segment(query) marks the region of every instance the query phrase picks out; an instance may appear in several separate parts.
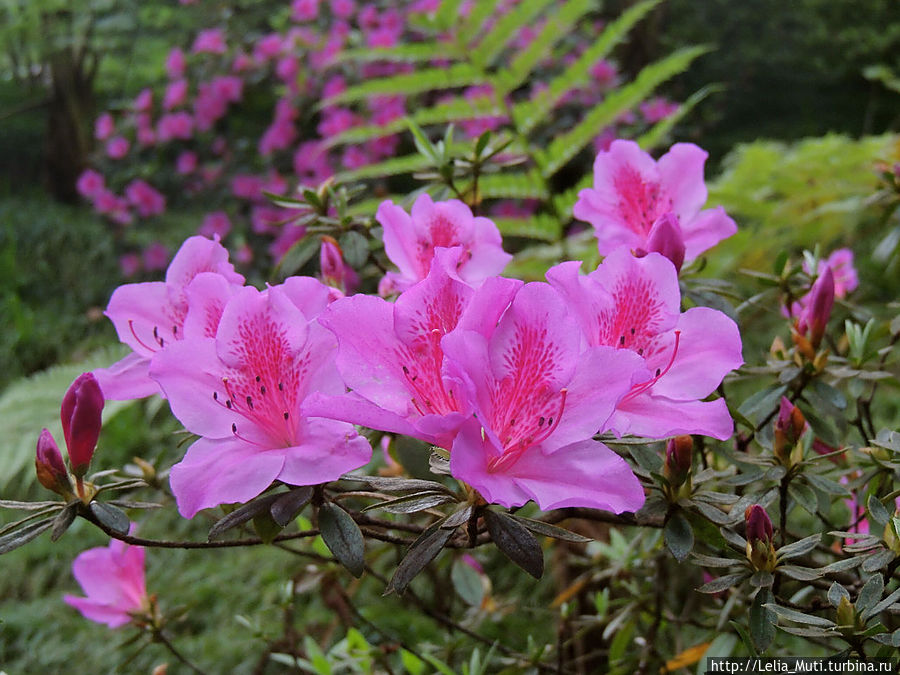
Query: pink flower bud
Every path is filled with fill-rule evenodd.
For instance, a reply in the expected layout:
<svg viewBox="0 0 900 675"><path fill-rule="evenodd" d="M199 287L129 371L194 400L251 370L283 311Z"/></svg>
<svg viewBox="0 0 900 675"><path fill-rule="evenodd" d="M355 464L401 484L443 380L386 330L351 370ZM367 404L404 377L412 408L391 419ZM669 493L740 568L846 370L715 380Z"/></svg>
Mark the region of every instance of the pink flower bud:
<svg viewBox="0 0 900 675"><path fill-rule="evenodd" d="M358 284L358 277L354 270L344 262L341 249L337 241L328 236L323 236L320 252L320 266L323 282L346 293L352 292Z"/></svg>
<svg viewBox="0 0 900 675"><path fill-rule="evenodd" d="M105 400L99 384L92 373L83 373L70 386L63 399L61 409L61 420L73 475L80 478L86 473L98 439L102 423L101 415Z"/></svg>
<svg viewBox="0 0 900 675"><path fill-rule="evenodd" d="M35 464L38 481L46 488L59 494L63 494L70 491L70 485L66 468L62 456L53 436L48 429L44 428L41 433L37 442Z"/></svg>
<svg viewBox="0 0 900 675"><path fill-rule="evenodd" d="M775 455L783 465L789 466L795 463L792 454L807 427L807 423L803 414L788 398L782 397L778 416L775 423L773 450Z"/></svg>
<svg viewBox="0 0 900 675"><path fill-rule="evenodd" d="M636 257L643 257L652 252L660 253L673 263L677 271L681 269L685 256L686 250L682 232L676 216L672 213L666 213L658 218L652 226L645 245L646 249L640 248L635 251Z"/></svg>
<svg viewBox="0 0 900 675"><path fill-rule="evenodd" d="M663 474L672 487L680 487L687 478L692 466L693 440L690 435L683 435L670 439L667 443Z"/></svg>
<svg viewBox="0 0 900 675"><path fill-rule="evenodd" d="M745 510L746 538L749 544L755 545L758 542L770 543L773 538L773 525L766 511L761 505L756 504L750 506Z"/></svg>
<svg viewBox="0 0 900 675"><path fill-rule="evenodd" d="M823 272L812 286L806 300L805 306L798 320L797 332L806 337L814 349L818 347L824 335L825 329L833 307L835 296L835 280L831 268L826 266Z"/></svg>

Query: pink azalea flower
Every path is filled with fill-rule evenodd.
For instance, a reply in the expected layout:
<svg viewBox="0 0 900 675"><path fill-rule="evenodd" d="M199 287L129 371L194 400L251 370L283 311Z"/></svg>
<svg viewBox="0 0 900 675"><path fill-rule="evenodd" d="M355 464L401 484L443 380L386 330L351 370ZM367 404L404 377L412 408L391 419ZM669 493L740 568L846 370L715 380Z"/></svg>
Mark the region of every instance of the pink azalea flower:
<svg viewBox="0 0 900 675"><path fill-rule="evenodd" d="M136 276L141 269L142 263L139 255L132 253L121 255L118 260L120 271L124 277L129 278Z"/></svg>
<svg viewBox="0 0 900 675"><path fill-rule="evenodd" d="M476 330L458 327L440 342L447 359L447 376L456 382L455 395L472 403L475 416L468 416L451 446L450 463L452 475L472 486L488 501L512 508L534 499L542 510L567 506L585 506L618 512L639 510L644 501L644 491L625 461L591 436L603 429L620 398L628 392L636 375L643 371L641 359L632 353L603 346L583 348L576 322L560 295L546 283L530 283L522 287L498 322L492 320L497 308L473 298L489 315L475 322Z"/></svg>
<svg viewBox="0 0 900 675"><path fill-rule="evenodd" d="M197 154L192 151L185 151L180 153L176 161L176 171L180 174L184 175L192 173L197 170L198 162Z"/></svg>
<svg viewBox="0 0 900 675"><path fill-rule="evenodd" d="M575 217L594 226L601 255L606 255L619 246L626 245L632 249L644 248L651 229L658 218L670 212L676 216L684 237L686 262L692 261L699 255L736 231L736 223L719 207L700 211L708 197L702 171L708 153L693 144L676 143L657 163L633 141L617 140L611 143L609 151L599 153L594 164L594 187L580 191L574 210Z"/></svg>
<svg viewBox="0 0 900 675"><path fill-rule="evenodd" d="M136 209L139 215L144 218L162 214L166 208L166 199L162 194L146 182L140 179L136 179L126 186L125 193L127 199Z"/></svg>
<svg viewBox="0 0 900 675"><path fill-rule="evenodd" d="M453 391L453 383L444 377L444 356L441 338L459 325L475 329L479 320L496 322L521 282L496 277L485 281L479 305L471 305L475 290L457 277L455 271L462 249L438 249L435 254L428 277L402 293L395 303L363 294L336 300L320 317L320 323L336 335L339 347L336 365L352 393L337 397L312 397L311 410L376 429L408 435L449 449L457 430L471 412L469 404ZM467 318L470 312L478 312L474 319ZM365 331L358 330L361 323L367 327Z"/></svg>
<svg viewBox="0 0 900 675"><path fill-rule="evenodd" d="M230 70L235 73L241 73L250 70L253 66L253 59L245 53L239 52L235 57Z"/></svg>
<svg viewBox="0 0 900 675"><path fill-rule="evenodd" d="M590 68L590 73L594 83L601 89L607 89L615 86L618 77L618 73L615 65L605 59L601 59Z"/></svg>
<svg viewBox="0 0 900 675"><path fill-rule="evenodd" d="M218 96L232 103L237 103L242 99L243 93L243 80L235 76L217 76L211 82L211 86Z"/></svg>
<svg viewBox="0 0 900 675"><path fill-rule="evenodd" d="M241 174L233 177L231 185L232 194L237 197L245 199L258 199L262 197L263 186L263 182L260 177L252 175Z"/></svg>
<svg viewBox="0 0 900 675"><path fill-rule="evenodd" d="M282 52L283 44L283 39L281 35L277 33L271 33L264 36L257 41L253 51L253 59L259 63L263 63L273 58Z"/></svg>
<svg viewBox="0 0 900 675"><path fill-rule="evenodd" d="M822 274L818 277L801 303L802 308L799 314L796 325L796 332L808 340L813 348L817 348L821 342L832 310L836 293L834 275L830 267L826 265Z"/></svg>
<svg viewBox="0 0 900 675"><path fill-rule="evenodd" d="M853 263L854 258L852 250L845 248L834 250L825 260L818 261L817 275L822 275L826 266L830 268L834 277L834 289L836 298L843 298L858 287L858 276ZM805 260L802 268L808 274L812 274Z"/></svg>
<svg viewBox="0 0 900 675"><path fill-rule="evenodd" d="M344 77L340 75L335 75L328 79L323 86L322 93L323 99L328 99L341 93L347 89L346 81Z"/></svg>
<svg viewBox="0 0 900 675"><path fill-rule="evenodd" d="M128 140L121 136L116 136L108 141L106 145L106 153L109 158L114 159L121 159L127 155L130 148L130 144Z"/></svg>
<svg viewBox="0 0 900 675"><path fill-rule="evenodd" d="M198 131L208 131L214 126L215 122L222 118L227 112L228 100L217 92L214 86L209 83L204 83L199 86L197 95L195 99L193 108L195 123Z"/></svg>
<svg viewBox="0 0 900 675"><path fill-rule="evenodd" d="M547 279L565 296L569 312L576 318L588 343L633 352L643 359L650 376L634 386L617 404L607 427L616 433L661 438L685 434L702 434L725 440L733 434L733 423L723 399L703 401L720 383L725 375L742 364L740 335L736 324L722 312L700 306L680 313L680 292L677 273L669 260L654 252L638 259L623 247L611 252L597 270L585 276L578 275L579 262L561 263L547 272Z"/></svg>
<svg viewBox="0 0 900 675"><path fill-rule="evenodd" d="M314 20L318 16L319 8L319 0L293 0L291 7L291 17L294 21L303 22Z"/></svg>
<svg viewBox="0 0 900 675"><path fill-rule="evenodd" d="M183 77L186 66L186 62L184 54L180 48L176 47L169 52L166 61L165 66L168 77L173 80Z"/></svg>
<svg viewBox="0 0 900 675"><path fill-rule="evenodd" d="M222 211L216 211L205 215L201 226L198 231L198 235L210 238L224 238L232 230L232 224L227 214Z"/></svg>
<svg viewBox="0 0 900 675"><path fill-rule="evenodd" d="M146 114L142 114L137 117L136 137L139 144L146 147L154 145L157 139L156 133L152 125L152 121L150 115Z"/></svg>
<svg viewBox="0 0 900 675"><path fill-rule="evenodd" d="M102 114L96 119L94 135L97 140L103 141L109 139L115 132L115 125L111 114L107 112Z"/></svg>
<svg viewBox="0 0 900 675"><path fill-rule="evenodd" d="M181 514L189 518L202 509L225 503L245 502L261 493L276 479L292 485L314 485L328 482L367 463L371 455L371 445L347 423L307 416L303 402L312 391L339 394L345 388L334 366L335 338L314 320L327 302L328 288L313 279L296 277L263 292L247 286L232 297L224 309L215 337L183 340L156 354L149 370L165 392L174 414L189 430L203 436L189 448L184 459L172 468L169 480ZM186 362L195 366L185 370Z"/></svg>
<svg viewBox="0 0 900 675"><path fill-rule="evenodd" d="M186 112L178 112L164 115L160 118L157 124L157 131L158 139L162 142L166 142L173 139L188 140L193 136L194 126L194 121L190 114Z"/></svg>
<svg viewBox="0 0 900 675"><path fill-rule="evenodd" d="M322 118L317 127L317 131L321 137L326 138L337 135L356 125L360 122L359 118L351 111L345 108L336 107L332 107L324 110L322 114Z"/></svg>
<svg viewBox="0 0 900 675"><path fill-rule="evenodd" d="M269 126L260 140L259 145L259 153L264 156L269 155L278 150L282 150L288 148L295 140L297 136L297 132L292 122L288 121L276 120Z"/></svg>
<svg viewBox="0 0 900 675"><path fill-rule="evenodd" d="M104 314L113 322L120 340L131 348L134 352L109 368L94 371L106 398L110 400L125 400L144 397L160 392L157 384L149 378L148 370L150 358L169 344L183 338L185 322L189 307L188 286L198 275L209 272L221 277L225 284L219 298L226 298L244 283L244 278L235 272L228 260L228 252L216 241L197 236L187 239L176 254L168 268L165 282L151 282L123 285L115 290Z"/></svg>
<svg viewBox="0 0 900 675"><path fill-rule="evenodd" d="M276 76L282 81L288 84L295 84L300 69L298 60L292 56L285 56L278 60L275 69Z"/></svg>
<svg viewBox="0 0 900 675"><path fill-rule="evenodd" d="M163 108L166 110L171 110L182 105L187 100L188 90L188 82L184 79L180 79L172 82L167 86L163 101Z"/></svg>
<svg viewBox="0 0 900 675"><path fill-rule="evenodd" d="M214 28L200 31L194 41L192 48L193 53L201 53L224 54L227 50L224 32L221 28Z"/></svg>
<svg viewBox="0 0 900 675"><path fill-rule="evenodd" d="M144 88L133 101L132 107L135 112L148 112L151 110L153 101L153 91L149 88Z"/></svg>
<svg viewBox="0 0 900 675"><path fill-rule="evenodd" d="M143 251L142 259L144 268L148 271L158 271L166 268L170 254L168 248L160 242L152 242Z"/></svg>
<svg viewBox="0 0 900 675"><path fill-rule="evenodd" d="M105 624L111 628L118 628L131 622L135 614L146 613L149 609L150 601L146 593L144 565L145 553L142 547L128 545L118 540L112 540L108 546L89 549L78 555L73 562L72 571L86 597L65 594L64 601L79 611L86 619Z"/></svg>
<svg viewBox="0 0 900 675"><path fill-rule="evenodd" d="M641 103L639 107L642 115L648 123L653 124L669 117L678 111L679 105L666 99L658 97Z"/></svg>
<svg viewBox="0 0 900 675"><path fill-rule="evenodd" d="M94 198L105 190L105 180L102 174L92 169L86 169L79 177L76 184L76 188L80 195L89 199Z"/></svg>
<svg viewBox="0 0 900 675"><path fill-rule="evenodd" d="M489 277L499 274L513 257L503 251L500 233L492 221L483 217L474 217L469 207L459 200L433 202L429 195L423 194L414 203L410 215L389 200L381 203L376 214L376 220L384 227L384 242L386 255L399 268L399 273L387 272L386 283L400 292L428 276L435 248L461 246L464 250L459 260L457 272L460 278L470 284L477 284Z"/></svg>
<svg viewBox="0 0 900 675"><path fill-rule="evenodd" d="M330 5L333 16L346 20L352 17L356 10L356 5L354 0L332 0Z"/></svg>

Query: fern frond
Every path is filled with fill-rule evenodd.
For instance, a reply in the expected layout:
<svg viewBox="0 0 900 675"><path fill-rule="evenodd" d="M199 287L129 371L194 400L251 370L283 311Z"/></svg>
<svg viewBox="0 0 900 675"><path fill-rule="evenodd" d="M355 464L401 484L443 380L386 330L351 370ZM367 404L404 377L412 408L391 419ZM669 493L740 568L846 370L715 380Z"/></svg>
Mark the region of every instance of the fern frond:
<svg viewBox="0 0 900 675"><path fill-rule="evenodd" d="M596 0L570 0L550 15L539 35L513 57L510 67L499 72L494 88L501 95L515 90L525 81L536 66L547 54L556 42L571 32L573 28L583 16L594 8Z"/></svg>
<svg viewBox="0 0 900 675"><path fill-rule="evenodd" d="M623 113L631 109L643 100L659 85L675 75L684 71L694 59L710 50L702 46L681 49L643 69L634 81L610 94L602 103L592 109L574 129L554 139L546 151L541 153L538 159L543 175L547 177L552 176L588 144L605 127L610 124Z"/></svg>
<svg viewBox="0 0 900 675"><path fill-rule="evenodd" d="M520 237L554 242L559 239L562 233L561 223L555 218L546 214L539 214L528 218L492 218L503 236Z"/></svg>
<svg viewBox="0 0 900 675"><path fill-rule="evenodd" d="M390 158L374 164L368 165L355 169L338 173L335 178L338 183L344 183L373 178L391 176L425 170L433 165L432 159L416 153L399 157Z"/></svg>
<svg viewBox="0 0 900 675"><path fill-rule="evenodd" d="M340 52L335 59L335 63L352 63L384 61L418 63L439 59L454 58L455 55L448 53L446 45L433 42L414 43L402 44L386 48L360 48L350 49Z"/></svg>
<svg viewBox="0 0 900 675"><path fill-rule="evenodd" d="M513 107L513 117L517 126L526 135L545 119L547 115L565 94L573 88L581 85L587 80L591 66L609 54L613 48L625 39L632 27L662 1L660 0L644 0L625 11L618 19L607 26L596 41L572 64L562 73L550 82L548 88L533 100L520 103Z"/></svg>
<svg viewBox="0 0 900 675"><path fill-rule="evenodd" d="M376 95L412 95L435 90L476 85L486 83L486 77L477 69L468 64L458 63L446 68L429 68L410 73L404 73L387 77L372 79L350 87L342 92L323 101L319 107L359 101Z"/></svg>
<svg viewBox="0 0 900 675"><path fill-rule="evenodd" d="M434 24L440 31L446 31L450 29L458 16L462 0L442 0L439 8L434 18Z"/></svg>
<svg viewBox="0 0 900 675"><path fill-rule="evenodd" d="M23 472L26 467L33 466L37 438L42 428L47 427L60 443L63 439L60 418L60 405L64 394L71 383L81 373L109 365L126 355L128 351L123 345L116 345L96 352L81 363L58 365L14 382L0 396L0 427L4 432L0 450L0 488L6 488L13 479L24 480L23 473L29 482L33 480L34 472ZM106 401L102 418L107 421L134 401Z"/></svg>
<svg viewBox="0 0 900 675"><path fill-rule="evenodd" d="M468 15L462 23L461 27L455 34L457 43L460 47L471 46L475 43L484 26L490 17L497 14L497 5L499 0L479 0L471 4L471 8ZM453 26L452 21L448 29L452 32Z"/></svg>
<svg viewBox="0 0 900 675"><path fill-rule="evenodd" d="M497 198L502 199L510 198L527 199L545 199L549 197L546 187L539 174L534 170L526 172L507 172L483 176L479 181L478 189L480 198L485 199Z"/></svg>
<svg viewBox="0 0 900 675"><path fill-rule="evenodd" d="M502 14L488 33L471 52L469 57L474 64L483 69L491 65L508 43L548 5L554 0L523 0L512 9Z"/></svg>
<svg viewBox="0 0 900 675"><path fill-rule="evenodd" d="M411 117L420 127L438 124L442 125L478 117L499 116L505 114L493 97L479 97L473 100L457 99L416 111ZM375 138L379 138L408 130L407 118L399 118L383 126L370 125L352 128L332 137L326 141L326 147L363 142Z"/></svg>
<svg viewBox="0 0 900 675"><path fill-rule="evenodd" d="M710 95L725 89L720 85L709 85L700 89L683 102L673 114L658 122L646 132L637 139L638 144L645 150L653 148L660 144L669 134L674 126L679 122L698 104Z"/></svg>

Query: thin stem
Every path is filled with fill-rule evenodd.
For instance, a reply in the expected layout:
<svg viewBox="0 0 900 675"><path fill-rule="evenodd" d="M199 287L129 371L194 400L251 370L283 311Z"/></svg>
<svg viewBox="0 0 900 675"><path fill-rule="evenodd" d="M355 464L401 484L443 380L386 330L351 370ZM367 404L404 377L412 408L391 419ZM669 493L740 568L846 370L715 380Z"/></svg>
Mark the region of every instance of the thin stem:
<svg viewBox="0 0 900 675"><path fill-rule="evenodd" d="M206 673L196 665L188 659L179 651L175 647L160 629L153 632L153 637L154 641L161 643L175 658L199 675L206 675Z"/></svg>

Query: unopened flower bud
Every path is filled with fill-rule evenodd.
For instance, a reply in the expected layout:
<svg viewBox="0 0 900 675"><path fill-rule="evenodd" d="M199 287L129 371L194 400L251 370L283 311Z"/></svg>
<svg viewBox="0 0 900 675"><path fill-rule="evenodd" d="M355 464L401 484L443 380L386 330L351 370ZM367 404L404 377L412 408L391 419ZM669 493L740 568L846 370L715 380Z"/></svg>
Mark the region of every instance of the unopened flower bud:
<svg viewBox="0 0 900 675"><path fill-rule="evenodd" d="M682 232L677 218L671 211L659 217L653 224L648 235L644 248L635 250L636 257L643 257L652 252L660 253L672 262L678 272L684 263L686 249Z"/></svg>
<svg viewBox="0 0 900 675"><path fill-rule="evenodd" d="M329 236L322 236L322 245L320 251L320 267L323 283L338 289L344 293L351 293L358 285L359 279L355 271L344 261L342 251L337 241Z"/></svg>
<svg viewBox="0 0 900 675"><path fill-rule="evenodd" d="M823 271L810 290L797 324L796 330L798 334L807 338L813 349L817 349L821 342L833 307L835 296L835 282L833 272L829 266L824 266Z"/></svg>
<svg viewBox="0 0 900 675"><path fill-rule="evenodd" d="M746 555L756 570L772 571L776 564L776 557L773 542L773 528L771 520L763 507L759 504L748 507L745 511L745 533L747 542L746 549Z"/></svg>
<svg viewBox="0 0 900 675"><path fill-rule="evenodd" d="M72 472L78 479L86 473L98 440L102 422L102 411L105 401L102 391L93 373L83 373L70 386L63 399L61 409L61 419Z"/></svg>
<svg viewBox="0 0 900 675"><path fill-rule="evenodd" d="M798 452L799 442L807 427L805 418L799 408L788 399L782 396L778 416L775 423L773 451L780 463L788 467L798 462L802 448Z"/></svg>
<svg viewBox="0 0 900 675"><path fill-rule="evenodd" d="M67 471L60 451L52 435L48 429L44 428L41 433L37 442L35 463L37 477L42 486L52 491L62 495L70 492L70 484Z"/></svg>
<svg viewBox="0 0 900 675"><path fill-rule="evenodd" d="M693 440L690 435L682 435L671 439L667 442L666 453L663 470L663 475L668 481L671 487L676 488L684 484L688 477L692 466Z"/></svg>

